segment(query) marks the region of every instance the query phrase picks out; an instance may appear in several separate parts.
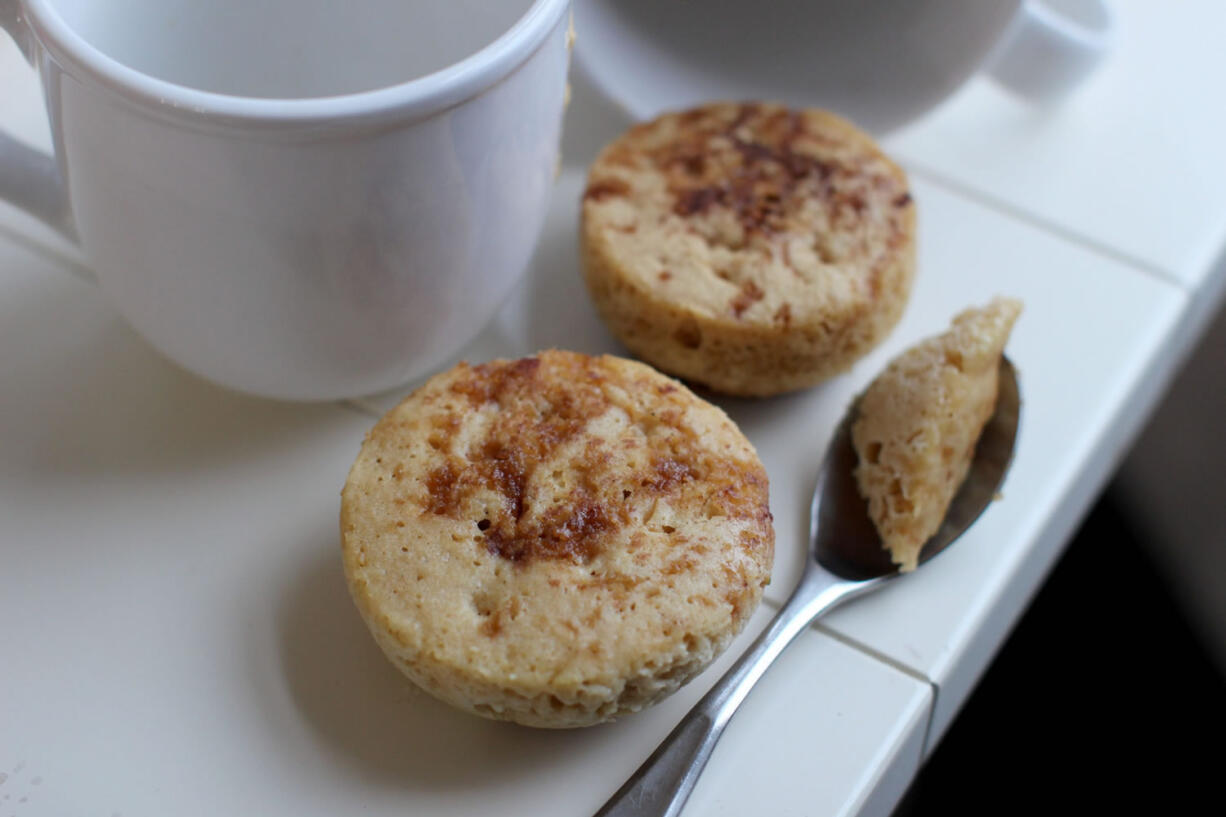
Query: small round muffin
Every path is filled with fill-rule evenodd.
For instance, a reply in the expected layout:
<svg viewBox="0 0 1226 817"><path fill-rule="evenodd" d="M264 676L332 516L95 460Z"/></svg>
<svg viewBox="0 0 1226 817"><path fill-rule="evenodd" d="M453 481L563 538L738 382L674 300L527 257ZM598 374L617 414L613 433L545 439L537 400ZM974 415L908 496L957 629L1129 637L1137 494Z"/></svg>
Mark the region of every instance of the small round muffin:
<svg viewBox="0 0 1226 817"><path fill-rule="evenodd" d="M592 165L582 206L581 242L585 278L598 311L615 336L636 355L667 372L730 395L765 396L810 386L845 370L880 342L896 324L908 299L915 265L915 209L905 175L866 135L835 115L819 110L792 110L779 105L719 103L667 115L634 127L603 150Z"/></svg>
<svg viewBox="0 0 1226 817"><path fill-rule="evenodd" d="M342 493L341 528L345 574L357 606L383 652L416 684L444 701L479 715L539 727L581 727L641 709L674 691L708 665L746 624L769 580L774 544L766 474L752 446L723 412L641 362L549 350L522 360L458 366L434 377L381 419L367 436Z"/></svg>

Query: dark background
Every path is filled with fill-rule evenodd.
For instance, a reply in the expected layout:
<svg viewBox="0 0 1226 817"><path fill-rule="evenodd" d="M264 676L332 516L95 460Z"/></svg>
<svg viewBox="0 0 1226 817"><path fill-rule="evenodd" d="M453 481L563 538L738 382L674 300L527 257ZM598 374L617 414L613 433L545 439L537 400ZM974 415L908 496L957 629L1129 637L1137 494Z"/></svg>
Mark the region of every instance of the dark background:
<svg viewBox="0 0 1226 817"><path fill-rule="evenodd" d="M1099 500L898 807L895 816L1034 810L1044 815L1106 809L1139 812L1156 799L1160 813L1226 813L1226 680L1211 660L1205 644L1182 611L1175 586L1166 580L1150 555L1161 546L1130 514L1125 492L1112 485Z"/></svg>

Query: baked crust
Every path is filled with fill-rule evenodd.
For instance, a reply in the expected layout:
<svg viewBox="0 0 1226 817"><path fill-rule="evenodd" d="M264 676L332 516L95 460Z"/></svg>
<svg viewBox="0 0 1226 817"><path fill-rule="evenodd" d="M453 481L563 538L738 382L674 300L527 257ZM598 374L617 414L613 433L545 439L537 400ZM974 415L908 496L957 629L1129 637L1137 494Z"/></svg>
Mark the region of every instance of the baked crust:
<svg viewBox="0 0 1226 817"><path fill-rule="evenodd" d="M591 166L582 206L581 251L585 278L599 313L615 335L630 351L662 370L727 394L763 396L806 387L844 371L882 340L898 321L909 296L915 265L915 209L904 173L862 132L833 114L816 110L792 110L779 105L718 103L664 116L636 126L605 148Z"/></svg>
<svg viewBox="0 0 1226 817"><path fill-rule="evenodd" d="M966 477L981 432L996 408L1000 359L1013 325L1023 308L1019 300L998 297L983 308L965 310L953 319L949 331L918 343L894 360L871 384L859 401L859 415L851 430L858 457L856 476L861 494L868 499L869 513L893 561L906 571L915 569L922 546L940 527L950 503Z"/></svg>
<svg viewBox="0 0 1226 817"><path fill-rule="evenodd" d="M551 351L520 360L458 366L433 378L380 420L368 435L343 490L341 524L345 571L354 600L383 651L415 683L443 700L477 714L534 726L565 727L591 724L642 708L670 693L703 669L745 625L769 579L774 543L766 475L752 447L727 416L674 381L635 361Z"/></svg>

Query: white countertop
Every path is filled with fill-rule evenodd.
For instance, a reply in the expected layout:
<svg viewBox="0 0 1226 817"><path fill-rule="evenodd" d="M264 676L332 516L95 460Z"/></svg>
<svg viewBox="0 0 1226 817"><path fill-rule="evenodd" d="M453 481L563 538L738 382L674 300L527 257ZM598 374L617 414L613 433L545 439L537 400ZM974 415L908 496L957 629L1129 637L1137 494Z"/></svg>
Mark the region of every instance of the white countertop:
<svg viewBox="0 0 1226 817"><path fill-rule="evenodd" d="M1035 112L978 79L925 119L885 142L911 171L920 218L919 272L912 302L897 331L849 375L802 394L761 402L720 400L757 446L770 474L779 545L773 584L746 634L714 668L665 704L614 724L575 732L538 731L471 718L412 690L374 647L345 592L336 538L338 491L366 428L405 391L337 404L293 405L243 398L201 382L158 357L109 309L74 249L21 213L0 204L0 550L0 815L289 813L584 815L595 811L786 598L804 557L807 503L822 450L846 403L898 349L942 327L955 311L999 293L1021 296L1027 304L1008 351L1021 372L1024 404L1018 453L1003 495L958 545L914 575L832 614L789 650L733 720L685 814L747 814L887 814L933 749L1157 399L1226 280L1218 257L1226 241L1226 109L1216 104L1226 53L1215 44L1226 14L1209 0L1168 9L1136 0L1118 3L1121 35L1113 58L1063 110ZM584 159L625 123L578 83L567 126L567 149L548 224L530 274L503 311L461 357L522 355L553 344L590 352L619 349L595 319L577 273L575 226ZM34 145L48 142L36 80L7 41L0 43L0 122Z"/></svg>
<svg viewBox="0 0 1226 817"><path fill-rule="evenodd" d="M961 193L1159 276L1168 276L1192 288L1203 284L1226 240L1226 154L1222 150L1226 108L1221 101L1226 64L1221 34L1226 30L1226 4L1204 0L1174 4L1117 0L1115 51L1066 105L1050 110L1032 108L986 80L974 80L939 110L890 138L886 145L913 169Z"/></svg>

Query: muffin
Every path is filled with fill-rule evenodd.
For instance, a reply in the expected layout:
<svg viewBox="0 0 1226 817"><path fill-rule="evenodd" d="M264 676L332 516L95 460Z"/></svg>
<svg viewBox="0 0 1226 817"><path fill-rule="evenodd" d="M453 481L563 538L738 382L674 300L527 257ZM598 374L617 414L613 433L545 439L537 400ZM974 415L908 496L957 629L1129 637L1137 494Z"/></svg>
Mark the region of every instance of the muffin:
<svg viewBox="0 0 1226 817"><path fill-rule="evenodd" d="M858 417L851 430L858 461L855 474L861 494L867 499L871 518L893 560L904 572L915 569L922 546L940 527L949 506L967 474L982 429L995 410L1000 359L1011 329L1022 309L1021 301L998 297L984 308L966 310L954 318L949 331L923 341L896 358L873 382L860 399Z"/></svg>
<svg viewBox="0 0 1226 817"><path fill-rule="evenodd" d="M549 350L534 357L458 366L434 377L381 419L367 435L343 489L341 519L344 568L353 599L383 652L416 684L444 701L478 715L540 727L580 727L636 711L668 695L706 667L744 626L769 580L774 544L766 474L753 448L727 416L675 381L638 362Z"/></svg>
<svg viewBox="0 0 1226 817"><path fill-rule="evenodd" d="M591 166L582 205L581 246L585 279L600 316L630 352L666 372L729 395L765 396L810 386L845 370L882 340L898 321L909 296L915 263L915 209L905 175L865 134L833 114L817 110L793 110L774 104L717 104L669 114L636 126L606 147Z"/></svg>

